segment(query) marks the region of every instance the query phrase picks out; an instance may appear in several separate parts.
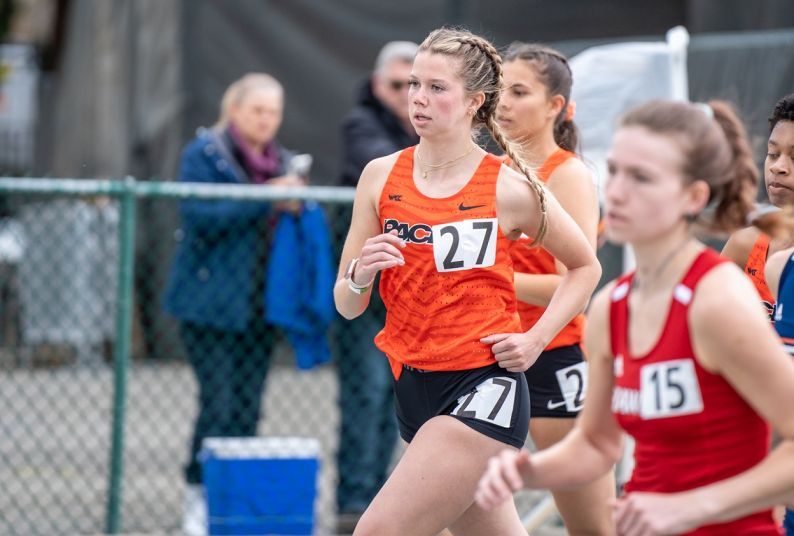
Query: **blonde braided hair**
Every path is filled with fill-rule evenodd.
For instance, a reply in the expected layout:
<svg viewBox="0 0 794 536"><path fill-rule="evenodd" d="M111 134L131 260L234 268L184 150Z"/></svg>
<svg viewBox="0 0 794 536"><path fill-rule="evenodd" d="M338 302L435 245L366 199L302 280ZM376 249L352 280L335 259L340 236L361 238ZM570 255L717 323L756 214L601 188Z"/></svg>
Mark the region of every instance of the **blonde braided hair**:
<svg viewBox="0 0 794 536"><path fill-rule="evenodd" d="M485 96L484 102L475 113L472 126L476 128L485 127L497 143L512 161L517 169L526 177L538 197L541 219L538 231L532 245L540 245L548 230L547 197L545 188L538 178L535 172L520 156L515 144L506 137L495 120L496 108L502 88L502 59L496 48L488 41L465 30L449 28L442 28L433 31L420 45L419 50L459 58L461 62L461 76L468 94L472 94L482 91ZM483 61L484 56L489 61Z"/></svg>

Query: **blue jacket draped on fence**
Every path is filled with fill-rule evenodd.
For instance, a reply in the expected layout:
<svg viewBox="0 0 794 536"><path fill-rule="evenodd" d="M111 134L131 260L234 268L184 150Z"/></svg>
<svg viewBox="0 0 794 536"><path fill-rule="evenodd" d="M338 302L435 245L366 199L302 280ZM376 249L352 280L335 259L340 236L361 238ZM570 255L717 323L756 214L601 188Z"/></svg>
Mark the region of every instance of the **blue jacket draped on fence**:
<svg viewBox="0 0 794 536"><path fill-rule="evenodd" d="M298 368L305 368L329 361L330 355L326 335L327 329L334 315L333 293L334 271L330 241L324 214L316 204L308 201L299 217L285 213L280 216L270 255L265 295L265 308L267 321L282 328L295 351Z"/></svg>

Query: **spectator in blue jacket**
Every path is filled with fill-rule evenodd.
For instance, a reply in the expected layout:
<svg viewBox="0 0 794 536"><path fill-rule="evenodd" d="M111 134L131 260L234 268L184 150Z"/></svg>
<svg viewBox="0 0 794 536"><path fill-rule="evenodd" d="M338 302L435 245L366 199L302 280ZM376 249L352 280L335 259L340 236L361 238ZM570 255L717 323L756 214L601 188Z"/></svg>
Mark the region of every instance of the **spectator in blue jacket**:
<svg viewBox="0 0 794 536"><path fill-rule="evenodd" d="M258 201L188 199L180 202L181 228L176 232L177 247L164 300L165 310L180 320L180 334L198 383L198 410L186 472L187 488L183 528L186 534L206 533L206 506L200 465L197 455L204 437L254 436L260 415L260 402L275 340L274 326L265 321L265 279L271 239L279 213L285 211L300 212L299 202L275 204ZM182 154L179 181L201 183L257 184L263 187L304 185L303 178L287 174L292 155L274 139L283 118L283 88L275 78L266 74L248 74L232 84L226 91L221 104L221 117L213 129L202 129Z"/></svg>
<svg viewBox="0 0 794 536"><path fill-rule="evenodd" d="M392 377L386 357L375 347L373 339L382 326L385 309L381 301L374 298L367 311L355 320L339 326L340 355L338 365L340 393L341 426L339 448L337 456L339 479L336 496L339 515L336 529L340 533L351 532L359 518L385 481L397 437L393 406ZM361 87L357 104L345 117L342 127L343 162L340 183L346 186L356 186L364 166L373 159L390 154L417 143L418 138L409 120L408 105L408 82L417 45L411 42L396 41L385 44L378 55L372 75Z"/></svg>

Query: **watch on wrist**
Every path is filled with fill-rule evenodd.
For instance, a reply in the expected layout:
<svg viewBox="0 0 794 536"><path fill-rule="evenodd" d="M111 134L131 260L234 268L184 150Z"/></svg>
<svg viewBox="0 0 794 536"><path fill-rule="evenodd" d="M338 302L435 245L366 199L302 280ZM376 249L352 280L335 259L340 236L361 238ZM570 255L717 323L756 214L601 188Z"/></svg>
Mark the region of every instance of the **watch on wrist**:
<svg viewBox="0 0 794 536"><path fill-rule="evenodd" d="M366 285L360 285L356 283L353 279L354 273L360 259L354 257L349 263L344 277L347 280L349 288L354 292L359 294L363 294L368 291L371 286L371 282Z"/></svg>

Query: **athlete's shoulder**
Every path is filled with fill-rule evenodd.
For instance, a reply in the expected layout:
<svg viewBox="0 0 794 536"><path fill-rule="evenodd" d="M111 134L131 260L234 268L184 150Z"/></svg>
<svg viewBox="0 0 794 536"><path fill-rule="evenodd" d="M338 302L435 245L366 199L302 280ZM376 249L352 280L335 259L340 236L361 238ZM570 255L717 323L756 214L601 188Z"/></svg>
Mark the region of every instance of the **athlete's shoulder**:
<svg viewBox="0 0 794 536"><path fill-rule="evenodd" d="M548 188L566 211L576 220L579 225L595 238L598 216L598 196L597 187L592 174L583 162L577 158L569 158L552 172L546 184Z"/></svg>
<svg viewBox="0 0 794 536"><path fill-rule="evenodd" d="M500 203L507 203L520 205L525 204L527 199L535 197L528 179L524 174L503 163L500 167L498 178L497 194Z"/></svg>
<svg viewBox="0 0 794 536"><path fill-rule="evenodd" d="M364 171L372 174L384 173L388 174L394 166L404 150L400 150L385 156L379 157L372 160L365 166Z"/></svg>
<svg viewBox="0 0 794 536"><path fill-rule="evenodd" d="M538 224L537 217L539 210L538 198L533 187L526 176L505 165L501 165L497 181L496 196L497 212L501 227L508 234L520 229L531 236L529 229Z"/></svg>
<svg viewBox="0 0 794 536"><path fill-rule="evenodd" d="M549 183L555 182L573 180L582 181L586 180L593 184L593 175L591 171L583 161L577 157L573 156L558 165L549 176Z"/></svg>
<svg viewBox="0 0 794 536"><path fill-rule="evenodd" d="M403 151L398 151L389 155L373 159L367 164L362 172L358 185L359 189L371 190L379 192L382 188L400 156Z"/></svg>
<svg viewBox="0 0 794 536"><path fill-rule="evenodd" d="M770 290L776 298L779 293L779 285L781 276L784 268L794 252L794 248L786 248L788 249L781 250L769 256L765 265L765 279Z"/></svg>
<svg viewBox="0 0 794 536"><path fill-rule="evenodd" d="M741 339L750 337L763 344L764 331L768 331L770 327L768 312L760 305L758 293L750 278L746 277L742 270L732 262L724 262L715 266L703 275L696 286L687 317L695 353L701 366L713 373L719 373L726 360L746 359L747 355L741 356L731 355Z"/></svg>
<svg viewBox="0 0 794 536"><path fill-rule="evenodd" d="M692 317L706 316L712 317L739 312L749 308L761 309L758 305L758 294L752 282L736 264L727 262L723 262L713 267L702 276L695 286L692 301Z"/></svg>
<svg viewBox="0 0 794 536"><path fill-rule="evenodd" d="M723 248L721 254L730 259L739 266L743 268L747 263L751 251L761 233L757 228L751 226L739 230L733 233L728 240Z"/></svg>

